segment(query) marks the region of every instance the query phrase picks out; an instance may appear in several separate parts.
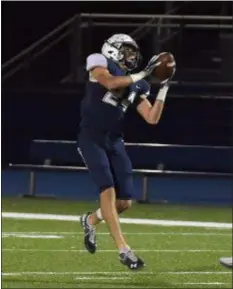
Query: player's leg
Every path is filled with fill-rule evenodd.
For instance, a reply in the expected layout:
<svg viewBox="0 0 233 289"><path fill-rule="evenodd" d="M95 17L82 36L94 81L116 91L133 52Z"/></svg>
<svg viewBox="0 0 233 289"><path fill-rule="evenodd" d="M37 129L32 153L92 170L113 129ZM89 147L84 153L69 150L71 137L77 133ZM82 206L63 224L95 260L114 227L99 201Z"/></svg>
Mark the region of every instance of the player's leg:
<svg viewBox="0 0 233 289"><path fill-rule="evenodd" d="M93 180L98 187L100 191L100 205L101 213L117 246L119 249L127 247L127 245L121 232L118 215L116 208L116 195L114 187L114 182L110 167L109 161L107 156L105 150L90 138L86 135L80 135L79 140L79 148L82 155L89 170L90 175ZM90 253L94 253L96 249L95 230L93 225L89 223L89 217L91 220L91 214L86 214L81 217L81 222L85 232L85 245L87 249Z"/></svg>
<svg viewBox="0 0 233 289"><path fill-rule="evenodd" d="M100 196L100 202L101 220L104 219L107 225L111 235L113 238L118 249L127 248L126 242L122 234L120 227L118 215L116 208L116 195L115 190L113 186L109 186L105 189L102 189ZM81 222L85 232L85 245L87 249L90 253L95 253L97 245L96 244L96 238L95 225L88 220L94 217L92 213L87 213L81 217ZM97 170L91 172L92 177L94 173L95 176L100 175L102 178L105 173L103 168L100 168L98 174Z"/></svg>
<svg viewBox="0 0 233 289"><path fill-rule="evenodd" d="M114 178L116 190L116 196L119 206L123 210L130 208L133 191L133 182L132 165L130 160L126 152L124 143L120 140L114 144L114 150L110 157L110 161ZM144 262L139 258L135 254L129 247L120 251L120 261L131 269L138 269L144 267Z"/></svg>
<svg viewBox="0 0 233 289"><path fill-rule="evenodd" d="M117 167L115 169L116 173L114 173L114 169L112 166L111 168L115 185L116 195L117 196L116 203L116 207L118 214L119 214L130 208L132 204L131 195L129 195L129 191L133 191L132 178L132 166L130 161L124 150L124 155L119 158L119 156L118 155L116 160L113 156L113 160ZM96 225L100 223L103 219L102 213L100 208L99 208L89 216L89 223L92 225ZM122 169L123 167L123 176L129 176L127 177L121 177L122 171L119 174L118 171ZM120 180L118 180L117 175L120 176ZM120 197L121 195L123 199L119 199ZM127 172L124 171L127 170Z"/></svg>
<svg viewBox="0 0 233 289"><path fill-rule="evenodd" d="M114 187L109 187L109 188L101 192L100 197L100 207L103 219L104 219L107 225L111 235L113 238L115 242L116 246L120 251L126 249L124 248L128 248L128 246L123 235L121 230L120 225L118 214L116 208L116 193Z"/></svg>
<svg viewBox="0 0 233 289"><path fill-rule="evenodd" d="M119 215L120 214L122 213L131 207L132 205L132 200L126 200L116 199L116 207ZM116 198L118 194L117 193L116 191Z"/></svg>
<svg viewBox="0 0 233 289"><path fill-rule="evenodd" d="M132 204L132 201L130 200L124 200L116 199L116 207L118 214L119 214L130 208ZM92 225L98 225L102 220L103 222L103 218L100 207L96 211L89 215L89 223Z"/></svg>
<svg viewBox="0 0 233 289"><path fill-rule="evenodd" d="M132 167L131 162L128 157L123 144L121 140L119 144L120 145L116 145L116 149L114 148L115 152L111 156L109 156L111 160L110 165L113 177L116 194L117 197L116 202L116 207L118 214L120 214L132 206L131 194L128 193L133 190L132 171ZM99 209L90 216L90 223L97 226L103 219L100 207ZM120 148L120 152L116 152L118 147ZM125 177L118 177L120 175ZM119 197L122 196L122 198Z"/></svg>
<svg viewBox="0 0 233 289"><path fill-rule="evenodd" d="M118 214L119 214L130 208L132 204L132 201L128 195L126 199L116 199L116 207ZM103 218L102 213L100 208L99 208L89 216L89 223L96 226L97 225L102 221L103 221ZM113 174L113 178L115 187L116 195L117 196L119 197L119 193L120 189L118 185L118 181L116 176L115 175L114 170L111 164L111 170ZM131 172L130 174L132 174L132 169L131 163L128 157L127 158L127 162L126 167L122 162L121 160L120 165L120 169L122 165L124 168L127 167L127 171ZM127 185L128 191L131 190L131 184L129 185ZM126 186L126 182L123 182L123 186ZM122 192L122 187L121 190Z"/></svg>

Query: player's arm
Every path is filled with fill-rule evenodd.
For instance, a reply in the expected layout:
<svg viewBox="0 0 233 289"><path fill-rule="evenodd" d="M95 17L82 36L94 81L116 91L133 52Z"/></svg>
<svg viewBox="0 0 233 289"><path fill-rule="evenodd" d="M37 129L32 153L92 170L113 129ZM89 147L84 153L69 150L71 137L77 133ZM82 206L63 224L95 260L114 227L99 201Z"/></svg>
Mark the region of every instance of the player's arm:
<svg viewBox="0 0 233 289"><path fill-rule="evenodd" d="M114 76L109 72L106 58L103 55L99 54L91 54L87 59L87 65L86 69L91 73L92 78L94 78L98 83L102 85L109 90L128 87L129 85L138 81L144 78L150 74L156 66L157 64L157 56L152 58L149 62L145 69L138 73L127 75L129 76Z"/></svg>
<svg viewBox="0 0 233 289"><path fill-rule="evenodd" d="M164 104L169 87L168 85L164 85L159 91L157 95L156 99L152 105L147 98L147 96L141 95L141 98L144 98L137 107L137 110L140 115L144 118L146 122L150 124L155 125L159 122L160 119L164 108Z"/></svg>
<svg viewBox="0 0 233 289"><path fill-rule="evenodd" d="M133 83L133 80L131 76L114 76L110 73L108 69L103 67L94 67L91 71L91 73L92 77L98 81L98 83L105 87L106 89L111 90L128 87L129 85Z"/></svg>

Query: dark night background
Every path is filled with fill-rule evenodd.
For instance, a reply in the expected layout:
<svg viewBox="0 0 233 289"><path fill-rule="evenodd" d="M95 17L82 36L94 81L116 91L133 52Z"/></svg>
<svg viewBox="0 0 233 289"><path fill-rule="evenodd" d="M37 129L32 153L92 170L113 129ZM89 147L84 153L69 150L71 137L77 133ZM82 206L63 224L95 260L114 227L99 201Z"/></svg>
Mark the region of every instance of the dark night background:
<svg viewBox="0 0 233 289"><path fill-rule="evenodd" d="M160 46L161 51L168 50L175 54L177 61L177 73L174 79L176 83L172 87L162 119L159 125L155 127L149 126L132 111L126 116L125 127L125 140L132 142L150 142L203 145L232 145L232 73L224 73L223 63L231 67L232 59L226 57L232 53L231 49L224 52L222 48L225 40L219 30L193 29L192 31L178 28L174 37ZM59 139L76 140L79 117L79 106L84 90L82 78L77 84L71 81L60 83L69 74L72 58L71 54L73 39L71 34L33 61L31 61L32 54L28 54L11 67L16 67L21 63L27 63L11 77L2 80L2 154L3 166L10 162L28 162L30 141L34 138L43 139ZM90 13L163 14L170 9L174 9L174 14L187 15L232 15L232 2L226 2L192 2L175 2L168 4L164 2L111 1L105 2L18 2L2 2L2 64L76 14L86 12ZM80 55L80 71L82 71L85 58L89 53L98 51L106 38L114 33L121 32L130 33L136 28L116 27L93 28L90 23L82 35L82 51ZM138 39L146 62L159 43L153 35L155 29ZM222 59L222 63L209 61L208 57ZM209 85L210 82L219 83L227 82L227 85ZM152 87L152 93L158 89L155 83ZM201 95L209 96L204 98L195 97ZM45 47L48 43L41 45L40 50Z"/></svg>
<svg viewBox="0 0 233 289"><path fill-rule="evenodd" d="M6 2L2 1L2 61L3 63L40 38L46 34L51 30L77 13L108 13L155 14L162 14L166 11L165 2L161 1L108 1L104 2L98 1L89 1L85 2L79 1L50 1L43 1L39 2L35 1L18 1L14 2L12 1ZM214 1L210 3L207 1L198 2L188 1L186 3L183 1L173 1L172 8L177 8L177 12L182 15L188 14L209 15L219 15L221 10L225 9L225 15L232 15L232 5L231 1L225 1L225 7L223 7L221 1Z"/></svg>

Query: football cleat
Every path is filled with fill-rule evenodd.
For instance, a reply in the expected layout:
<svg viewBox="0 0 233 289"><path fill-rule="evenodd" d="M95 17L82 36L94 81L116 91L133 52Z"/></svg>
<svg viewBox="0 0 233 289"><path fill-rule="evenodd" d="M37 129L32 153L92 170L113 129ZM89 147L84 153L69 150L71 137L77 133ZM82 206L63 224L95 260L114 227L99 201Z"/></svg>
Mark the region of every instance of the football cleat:
<svg viewBox="0 0 233 289"><path fill-rule="evenodd" d="M129 269L133 270L137 270L142 268L145 267L145 263L139 258L130 250L126 253L121 253L120 256L120 262L125 265L128 266Z"/></svg>
<svg viewBox="0 0 233 289"><path fill-rule="evenodd" d="M89 224L88 222L88 218L91 214L89 211L88 213L81 216L80 218L80 222L82 227L84 231L84 243L85 247L89 253L94 254L96 251L97 246L96 241L96 232L95 227Z"/></svg>
<svg viewBox="0 0 233 289"><path fill-rule="evenodd" d="M221 264L226 267L231 268L232 268L232 262L233 264L232 257L222 257L222 259L221 257L219 261L220 263Z"/></svg>

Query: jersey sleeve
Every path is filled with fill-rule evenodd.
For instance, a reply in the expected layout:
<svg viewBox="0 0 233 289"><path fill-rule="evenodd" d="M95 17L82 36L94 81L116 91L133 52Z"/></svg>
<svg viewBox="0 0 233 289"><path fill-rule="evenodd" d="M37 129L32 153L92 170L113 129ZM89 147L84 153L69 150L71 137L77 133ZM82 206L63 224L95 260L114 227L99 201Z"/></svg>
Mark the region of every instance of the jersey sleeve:
<svg viewBox="0 0 233 289"><path fill-rule="evenodd" d="M133 104L134 107L136 107L145 99L150 95L150 86L148 82L144 80L140 80L140 81L136 83L136 87L137 91L138 91L137 96Z"/></svg>
<svg viewBox="0 0 233 289"><path fill-rule="evenodd" d="M108 66L107 60L102 54L96 53L94 54L92 54L87 57L86 62L86 70L89 71L93 68L99 66L107 68Z"/></svg>
<svg viewBox="0 0 233 289"><path fill-rule="evenodd" d="M143 99L147 98L150 94L150 86L148 82L144 80L142 80L141 85L141 87L140 98Z"/></svg>

